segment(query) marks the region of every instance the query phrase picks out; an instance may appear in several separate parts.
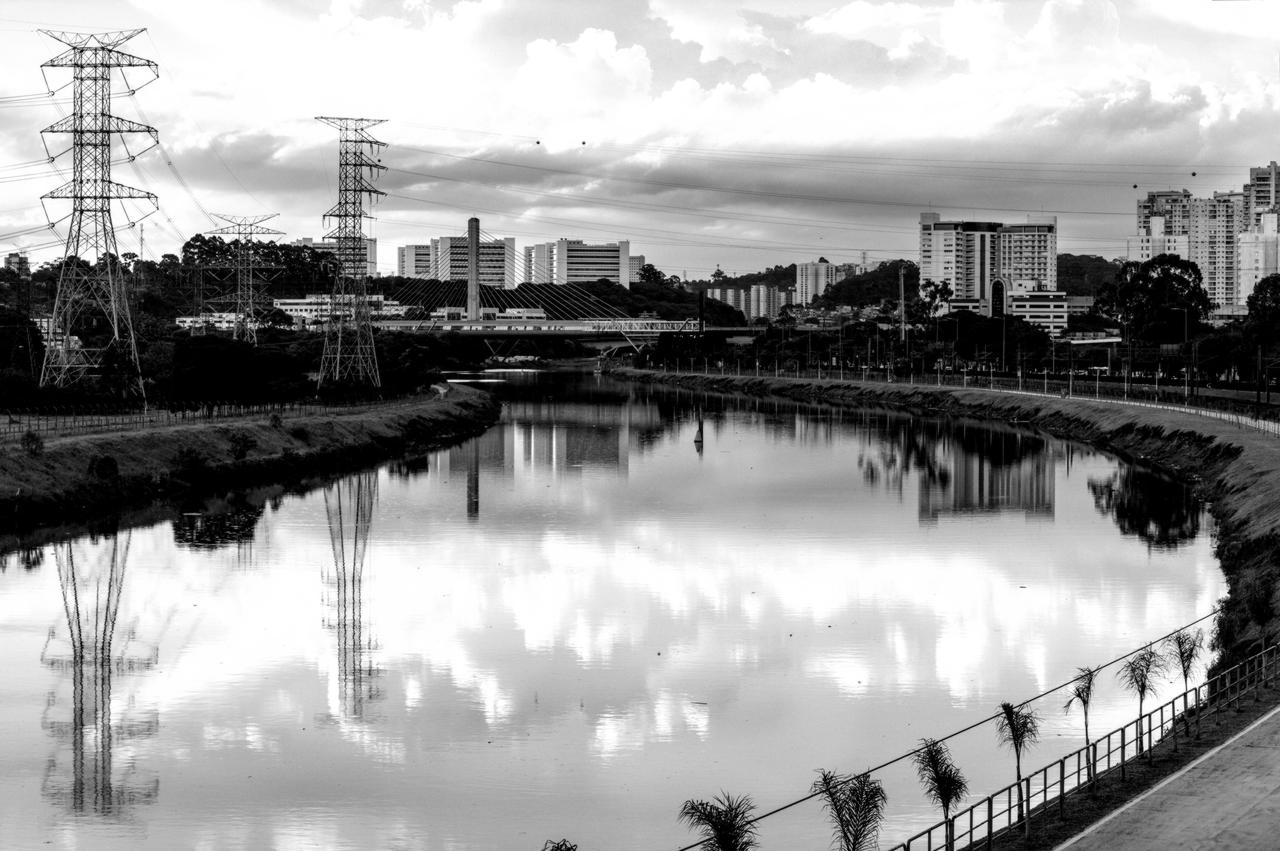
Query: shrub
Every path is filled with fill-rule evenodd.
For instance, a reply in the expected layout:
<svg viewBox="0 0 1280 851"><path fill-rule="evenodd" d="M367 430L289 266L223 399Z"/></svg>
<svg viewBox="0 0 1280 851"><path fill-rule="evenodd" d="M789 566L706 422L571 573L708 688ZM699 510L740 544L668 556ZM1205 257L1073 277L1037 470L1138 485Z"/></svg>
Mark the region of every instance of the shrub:
<svg viewBox="0 0 1280 851"><path fill-rule="evenodd" d="M114 457L106 454L100 454L91 457L88 467L88 472L91 477L102 480L116 480L119 476L119 468L118 463Z"/></svg>
<svg viewBox="0 0 1280 851"><path fill-rule="evenodd" d="M257 446L256 440L250 435L244 432L235 432L230 437L230 446L229 451L233 460L243 460L251 450Z"/></svg>
<svg viewBox="0 0 1280 851"><path fill-rule="evenodd" d="M304 443L308 443L310 436L308 429L304 426L298 425L289 429L288 433L292 437Z"/></svg>
<svg viewBox="0 0 1280 851"><path fill-rule="evenodd" d="M34 431L28 430L23 435L21 439L21 447L29 456L34 457L40 456L43 452L44 448L44 441L42 437Z"/></svg>
<svg viewBox="0 0 1280 851"><path fill-rule="evenodd" d="M271 413L269 420L269 424L271 428L278 430L282 428L283 424L283 420L279 413Z"/></svg>
<svg viewBox="0 0 1280 851"><path fill-rule="evenodd" d="M184 447L175 455L174 464L176 470L181 477L188 480L199 478L208 471L208 463L204 456L196 449L189 447Z"/></svg>

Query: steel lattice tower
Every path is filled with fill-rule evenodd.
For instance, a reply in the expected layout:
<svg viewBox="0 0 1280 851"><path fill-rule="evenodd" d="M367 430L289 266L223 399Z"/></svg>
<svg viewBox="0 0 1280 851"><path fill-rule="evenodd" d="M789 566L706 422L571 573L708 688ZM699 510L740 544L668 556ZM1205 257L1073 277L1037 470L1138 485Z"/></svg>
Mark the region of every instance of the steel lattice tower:
<svg viewBox="0 0 1280 851"><path fill-rule="evenodd" d="M41 68L73 68L73 112L41 132L71 135L72 179L43 198L73 201L73 208L41 376L41 385L65 386L88 375L120 370L129 372L131 389L143 392L123 270L119 262L111 209L113 199L141 199L157 204L154 194L111 181L112 137L118 134L145 134L158 145L155 128L110 114L113 70L139 67L152 73L148 83L159 77L156 63L116 50L144 29L100 33L42 32L69 47ZM107 323L110 339L104 347L73 347L72 336L81 320L92 314L101 314ZM140 88L125 81L130 93Z"/></svg>
<svg viewBox="0 0 1280 851"><path fill-rule="evenodd" d="M339 691L343 710L349 717L361 717L368 701L376 699L380 693L375 681L380 672L372 656L377 647L368 632L363 612L365 556L369 541L374 508L377 500L377 473L361 473L325 488L324 498L333 558L333 575L329 579L334 587L332 626L336 633L338 663Z"/></svg>
<svg viewBox="0 0 1280 851"><path fill-rule="evenodd" d="M233 333L233 339L247 341L256 346L255 299L255 280L253 250L249 243L250 236L259 235L280 235L282 231L262 226L263 222L273 219L279 214L268 214L248 217L213 214L219 219L228 222L227 226L207 232L212 235L234 235L238 241L235 258L236 286L235 312L237 317Z"/></svg>
<svg viewBox="0 0 1280 851"><path fill-rule="evenodd" d="M326 236L337 242L338 269L335 279L318 382L321 387L327 382L366 384L380 388L380 379L373 339L371 318L367 295L367 251L363 226L365 197L385 195L371 184L371 176L386 168L370 154L386 144L372 137L365 129L384 122L380 119L327 117L319 116L318 120L338 129L340 133L339 176L339 201L324 217L337 225Z"/></svg>

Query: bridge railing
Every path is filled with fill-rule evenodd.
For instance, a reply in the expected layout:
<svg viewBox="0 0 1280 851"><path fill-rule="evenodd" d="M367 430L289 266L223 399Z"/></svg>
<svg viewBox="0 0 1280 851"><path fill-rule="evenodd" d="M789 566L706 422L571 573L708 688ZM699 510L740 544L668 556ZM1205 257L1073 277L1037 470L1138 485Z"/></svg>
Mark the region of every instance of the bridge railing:
<svg viewBox="0 0 1280 851"><path fill-rule="evenodd" d="M1005 787L892 847L889 851L933 851L937 849L964 849L991 848L995 840L1012 830L1028 828L1055 811L1062 817L1074 798L1094 784L1126 781L1129 765L1165 741L1177 749L1180 726L1183 738L1200 737L1202 722L1211 718L1220 724L1222 712L1238 707L1244 698L1272 685L1280 675L1280 648L1271 646L1119 727L1023 778L1022 794L1026 823L1019 816L1017 782Z"/></svg>

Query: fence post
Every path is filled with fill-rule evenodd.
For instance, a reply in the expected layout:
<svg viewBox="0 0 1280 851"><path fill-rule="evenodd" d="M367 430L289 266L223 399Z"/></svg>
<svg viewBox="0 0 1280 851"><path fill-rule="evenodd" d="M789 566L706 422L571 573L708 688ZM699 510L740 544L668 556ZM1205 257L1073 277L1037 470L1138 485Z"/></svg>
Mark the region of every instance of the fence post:
<svg viewBox="0 0 1280 851"><path fill-rule="evenodd" d="M1126 759L1127 737L1126 731L1127 729L1127 724L1121 727L1120 732L1121 745L1120 754L1120 773L1122 782L1126 780Z"/></svg>
<svg viewBox="0 0 1280 851"><path fill-rule="evenodd" d="M1063 759L1060 759L1059 764L1059 815L1061 819L1065 814L1065 763Z"/></svg>
<svg viewBox="0 0 1280 851"><path fill-rule="evenodd" d="M986 842L986 848L990 851L993 841L993 813L994 809L993 800L993 796L988 796L987 801L987 816L986 825L987 829Z"/></svg>

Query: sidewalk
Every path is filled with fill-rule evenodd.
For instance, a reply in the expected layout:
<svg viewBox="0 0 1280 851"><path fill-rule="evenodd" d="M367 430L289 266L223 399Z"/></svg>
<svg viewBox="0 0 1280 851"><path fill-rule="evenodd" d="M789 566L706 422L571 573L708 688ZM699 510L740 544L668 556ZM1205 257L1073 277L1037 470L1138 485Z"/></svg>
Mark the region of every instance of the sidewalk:
<svg viewBox="0 0 1280 851"><path fill-rule="evenodd" d="M1059 846L1057 851L1101 851L1111 849L1185 848L1190 849L1267 849L1280 847L1280 708L1272 710L1228 742L1205 755L1073 839Z"/></svg>

